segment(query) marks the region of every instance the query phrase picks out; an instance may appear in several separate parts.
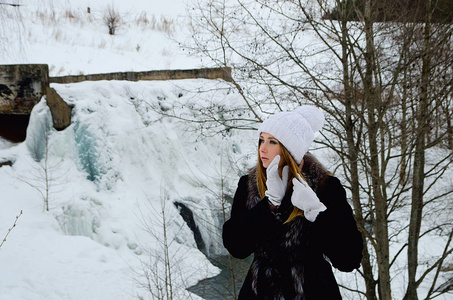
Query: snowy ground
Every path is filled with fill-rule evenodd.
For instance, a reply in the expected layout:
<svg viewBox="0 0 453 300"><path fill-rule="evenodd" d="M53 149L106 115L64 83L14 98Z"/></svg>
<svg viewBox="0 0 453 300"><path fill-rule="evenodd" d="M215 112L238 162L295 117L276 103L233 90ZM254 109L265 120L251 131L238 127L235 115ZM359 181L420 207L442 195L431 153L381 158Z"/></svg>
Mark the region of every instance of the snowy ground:
<svg viewBox="0 0 453 300"><path fill-rule="evenodd" d="M156 1L83 0L79 1L29 0L18 0L21 6L17 7L0 6L1 25L0 36L3 40L0 53L0 64L23 63L40 63L49 64L50 76L76 75L111 72L168 69L183 69L207 66L207 60L188 56L187 52L178 43L185 40L184 29L187 28L186 7L184 0ZM102 19L110 6L122 16L114 36L108 35L108 27ZM90 6L90 14L86 13Z"/></svg>
<svg viewBox="0 0 453 300"><path fill-rule="evenodd" d="M151 295L138 286L137 281L144 282L143 265L156 263L154 254L162 252L164 221L155 217L165 208L168 241L173 241L168 248L172 267L174 292L180 300L198 296L188 294L185 288L219 272L197 248L192 233L171 202L180 200L195 212L195 218L203 216L208 224L219 226L214 195L207 195L200 186L212 183L201 180L207 174L215 175L218 152L205 150L214 148L210 143L229 145L222 138L194 143L197 136L184 132L188 129L171 120L158 121L159 117L145 102L171 101L185 96L194 97L190 92L217 83L200 80L173 82L102 82L52 86L69 103L74 105L72 125L61 133L49 128L50 115L44 99L33 110L25 143L13 144L0 138L0 159L13 161L14 165L0 168L1 195L0 234L2 239L22 210L22 214L0 250L0 299L137 299L138 294L148 299ZM0 35L8 40L0 53L0 64L42 63L49 64L50 76L162 69L182 69L202 66L201 61L187 56L174 40L183 24L185 9L184 1L109 1L121 14L123 21L115 36L110 36L101 18L108 4L100 0L72 1L22 1L19 7L1 6L2 28ZM202 235L207 241L207 251L214 251L220 241L205 227L201 227ZM44 211L45 174L52 176L49 189L49 211ZM48 148L48 165L43 159ZM226 97L218 93L209 97Z"/></svg>

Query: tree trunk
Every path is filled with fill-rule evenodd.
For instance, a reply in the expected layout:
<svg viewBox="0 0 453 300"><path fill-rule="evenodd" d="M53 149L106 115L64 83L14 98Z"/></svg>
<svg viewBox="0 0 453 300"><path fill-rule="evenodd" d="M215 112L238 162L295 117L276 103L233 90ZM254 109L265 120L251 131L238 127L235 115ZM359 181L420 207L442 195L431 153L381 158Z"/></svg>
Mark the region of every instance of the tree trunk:
<svg viewBox="0 0 453 300"><path fill-rule="evenodd" d="M387 211L387 202L383 195L381 188L379 156L378 135L381 117L379 112L380 108L380 100L376 93L373 83L373 78L376 71L374 46L373 23L371 8L371 0L367 0L365 4L365 31L366 41L365 60L366 68L364 82L364 99L367 103L368 123L368 138L370 155L369 160L371 175L371 183L372 195L374 199L376 219L374 224L377 248L376 250L378 269L378 276L379 298L383 300L391 300L390 271L389 246Z"/></svg>
<svg viewBox="0 0 453 300"><path fill-rule="evenodd" d="M350 176L350 180L352 195L352 199L356 221L361 232L364 244L363 256L362 261L363 275L366 287L366 296L367 300L376 300L376 282L374 279L372 265L369 252L367 246L367 239L365 230L365 219L364 221L362 206L360 200L359 172L358 169L358 154L359 152L355 143L354 134L354 125L352 120L353 112L353 100L352 89L349 74L349 50L346 9L346 1L342 1L341 43L342 49L343 82L345 95L345 104L346 120L345 127L348 149Z"/></svg>
<svg viewBox="0 0 453 300"><path fill-rule="evenodd" d="M415 148L413 172L413 186L411 198L411 210L408 241L408 284L406 294L404 300L418 300L417 292L416 275L418 264L418 245L422 218L423 202L424 182L425 176L424 172L425 158L425 142L428 122L427 119L429 115L428 111L429 107L428 102L428 91L431 60L430 45L431 26L430 22L431 0L428 0L427 4L424 37L424 43L422 53L422 68L420 94L420 100L417 109L417 123L415 129Z"/></svg>
<svg viewBox="0 0 453 300"><path fill-rule="evenodd" d="M451 119L451 114L448 114L446 119L447 121L447 133L448 147L453 150L453 129Z"/></svg>
<svg viewBox="0 0 453 300"><path fill-rule="evenodd" d="M401 135L400 141L401 151L401 162L400 166L399 185L403 185L406 180L407 156L408 158L407 151L408 140L407 133L407 90L406 86L407 78L407 71L405 69L403 79L403 90L401 102L401 121L400 125Z"/></svg>

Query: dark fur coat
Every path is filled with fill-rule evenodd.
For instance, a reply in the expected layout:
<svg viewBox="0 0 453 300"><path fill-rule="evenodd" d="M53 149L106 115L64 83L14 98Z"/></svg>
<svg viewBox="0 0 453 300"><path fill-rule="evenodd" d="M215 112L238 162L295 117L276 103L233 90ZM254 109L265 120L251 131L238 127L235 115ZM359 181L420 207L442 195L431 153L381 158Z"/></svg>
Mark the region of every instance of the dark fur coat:
<svg viewBox="0 0 453 300"><path fill-rule="evenodd" d="M256 184L256 170L252 169L249 174L241 177L235 195L230 219L223 225L223 244L234 257L244 258L253 253L254 259L240 293L239 299L303 299L307 300L320 299L342 299L330 265L342 271L351 271L360 266L363 244L361 235L358 230L350 207L346 200L346 193L338 179L330 175L312 155L308 154L304 158L303 175L320 200L326 205L327 210L319 214L315 222L310 222L303 217L298 217L288 223L284 223L293 209L291 202L291 193L287 193L282 201L282 205L276 211L271 212L266 198L260 199Z"/></svg>

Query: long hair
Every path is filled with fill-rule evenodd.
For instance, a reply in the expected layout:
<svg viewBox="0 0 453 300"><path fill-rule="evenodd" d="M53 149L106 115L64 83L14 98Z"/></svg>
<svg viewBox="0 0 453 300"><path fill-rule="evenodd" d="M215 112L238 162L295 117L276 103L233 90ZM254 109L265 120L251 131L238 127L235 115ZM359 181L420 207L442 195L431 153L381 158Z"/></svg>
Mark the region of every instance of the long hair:
<svg viewBox="0 0 453 300"><path fill-rule="evenodd" d="M289 174L288 178L287 191L293 188L292 179L299 175L305 180L303 176L301 171L302 167L302 162L299 166L286 148L279 142L280 148L282 153L281 158L284 162L289 168ZM261 163L259 149L260 143L258 143L258 160L256 170L257 168L257 176L256 176L258 191L261 198L265 198L265 191L267 190L266 183L267 178L266 174L266 170ZM285 222L285 223L289 222L298 216L304 216L303 211L296 207L294 207L293 211ZM281 171L279 167L279 172L281 177Z"/></svg>

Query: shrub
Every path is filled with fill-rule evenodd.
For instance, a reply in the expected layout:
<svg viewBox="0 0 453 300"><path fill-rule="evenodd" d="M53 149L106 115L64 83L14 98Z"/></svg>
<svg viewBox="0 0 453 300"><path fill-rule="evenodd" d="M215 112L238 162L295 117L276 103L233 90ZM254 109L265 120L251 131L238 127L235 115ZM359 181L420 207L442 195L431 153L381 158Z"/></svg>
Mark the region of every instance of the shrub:
<svg viewBox="0 0 453 300"><path fill-rule="evenodd" d="M118 27L121 21L121 17L119 13L114 9L114 7L109 5L104 15L103 19L109 30L109 34L111 35L115 35L116 30Z"/></svg>

